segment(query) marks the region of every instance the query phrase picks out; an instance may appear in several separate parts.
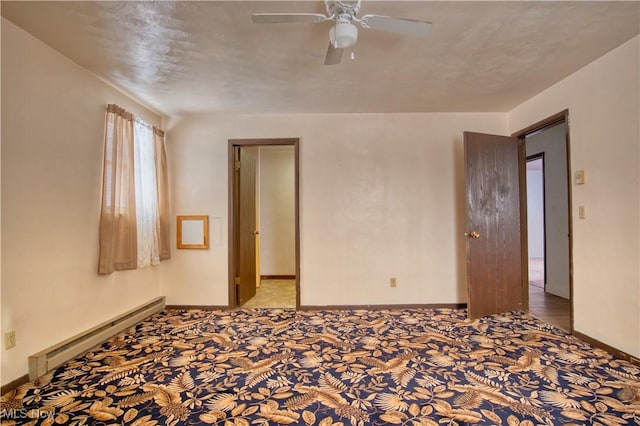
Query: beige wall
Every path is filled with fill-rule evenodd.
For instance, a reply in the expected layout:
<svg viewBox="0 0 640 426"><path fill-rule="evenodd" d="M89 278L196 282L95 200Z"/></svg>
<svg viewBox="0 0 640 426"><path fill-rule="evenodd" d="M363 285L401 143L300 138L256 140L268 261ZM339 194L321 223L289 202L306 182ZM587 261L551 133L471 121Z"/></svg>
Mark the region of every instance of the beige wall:
<svg viewBox="0 0 640 426"><path fill-rule="evenodd" d="M640 96L639 67L640 37L636 37L521 105L509 113L509 131L514 132L558 112L568 108L571 145L571 171L586 170L586 185L572 185L574 292L574 326L576 330L636 356L640 356L640 210ZM578 205L585 205L586 219L578 219Z"/></svg>
<svg viewBox="0 0 640 426"><path fill-rule="evenodd" d="M259 162L259 175L260 275L295 275L295 159L293 146L270 146L260 147Z"/></svg>
<svg viewBox="0 0 640 426"><path fill-rule="evenodd" d="M160 117L145 109L7 21L2 19L2 218L2 309L1 316L2 332L15 328L18 346L8 350L2 349L1 383L5 384L27 373L27 357L36 352L151 299L159 295L159 267L101 277L97 276L98 232L105 109L106 103L117 103L151 123L158 124Z"/></svg>
<svg viewBox="0 0 640 426"><path fill-rule="evenodd" d="M186 118L167 126L174 214L199 213L221 218L223 228L221 244L206 251L181 250L176 252L162 273L163 291L171 304L203 304L226 305L228 301L227 255L228 191L227 165L228 139L300 137L301 257L301 304L306 305L449 303L466 301L464 238L464 199L462 185L462 134L465 130L503 134L507 132L506 113L444 113L440 114L383 114L256 116L207 116ZM398 288L389 288L389 279L397 276Z"/></svg>

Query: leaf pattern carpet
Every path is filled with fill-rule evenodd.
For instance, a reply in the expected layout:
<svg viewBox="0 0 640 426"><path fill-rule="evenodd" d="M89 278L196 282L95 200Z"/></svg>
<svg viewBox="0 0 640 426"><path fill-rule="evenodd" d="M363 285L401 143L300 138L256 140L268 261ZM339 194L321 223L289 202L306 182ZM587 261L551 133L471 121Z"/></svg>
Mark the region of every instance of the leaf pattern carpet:
<svg viewBox="0 0 640 426"><path fill-rule="evenodd" d="M598 424L607 425L640 424L640 369L525 314L516 312L469 321L464 310L440 309L430 310L330 311L254 310L228 311L165 310L37 380L1 397L4 424L193 425L198 424L241 425L439 425L485 424L502 425Z"/></svg>

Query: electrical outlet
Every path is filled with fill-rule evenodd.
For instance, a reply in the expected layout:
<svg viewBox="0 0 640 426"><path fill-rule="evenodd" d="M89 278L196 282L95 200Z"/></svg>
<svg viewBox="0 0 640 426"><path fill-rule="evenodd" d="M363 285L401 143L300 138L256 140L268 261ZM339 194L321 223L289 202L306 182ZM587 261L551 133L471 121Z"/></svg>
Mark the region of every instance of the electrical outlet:
<svg viewBox="0 0 640 426"><path fill-rule="evenodd" d="M391 277L390 280L390 287L395 288L397 285L396 277Z"/></svg>
<svg viewBox="0 0 640 426"><path fill-rule="evenodd" d="M4 333L4 343L5 349L10 349L16 346L16 339L15 330L11 330Z"/></svg>

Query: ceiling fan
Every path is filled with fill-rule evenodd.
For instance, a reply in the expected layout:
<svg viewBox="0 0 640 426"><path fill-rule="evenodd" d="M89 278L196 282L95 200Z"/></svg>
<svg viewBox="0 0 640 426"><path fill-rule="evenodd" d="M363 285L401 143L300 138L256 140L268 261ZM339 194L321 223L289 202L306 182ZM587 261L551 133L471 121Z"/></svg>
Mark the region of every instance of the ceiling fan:
<svg viewBox="0 0 640 426"><path fill-rule="evenodd" d="M253 23L322 23L326 21L335 21L334 26L330 29L329 36L330 41L325 59L325 65L332 65L340 63L344 49L352 47L357 40L358 30L354 23L358 24L365 29L373 29L414 36L425 36L431 26L430 22L369 14L361 17L357 17L361 4L361 0L325 0L327 15L316 13L254 13L252 17Z"/></svg>

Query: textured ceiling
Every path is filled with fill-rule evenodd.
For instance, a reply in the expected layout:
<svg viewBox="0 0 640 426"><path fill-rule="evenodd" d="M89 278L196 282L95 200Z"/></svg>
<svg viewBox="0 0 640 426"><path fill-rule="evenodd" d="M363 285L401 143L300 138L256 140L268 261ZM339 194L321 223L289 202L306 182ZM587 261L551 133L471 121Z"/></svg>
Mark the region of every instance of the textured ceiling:
<svg viewBox="0 0 640 426"><path fill-rule="evenodd" d="M544 1L483 2L363 1L361 14L376 14L431 21L434 25L425 39L361 29L352 60L346 54L341 65L323 66L330 24L252 24L252 12L324 12L324 2L165 1L161 2L1 2L2 15L90 71L115 84L165 115L214 113L417 112L506 111L640 33L640 2Z"/></svg>

